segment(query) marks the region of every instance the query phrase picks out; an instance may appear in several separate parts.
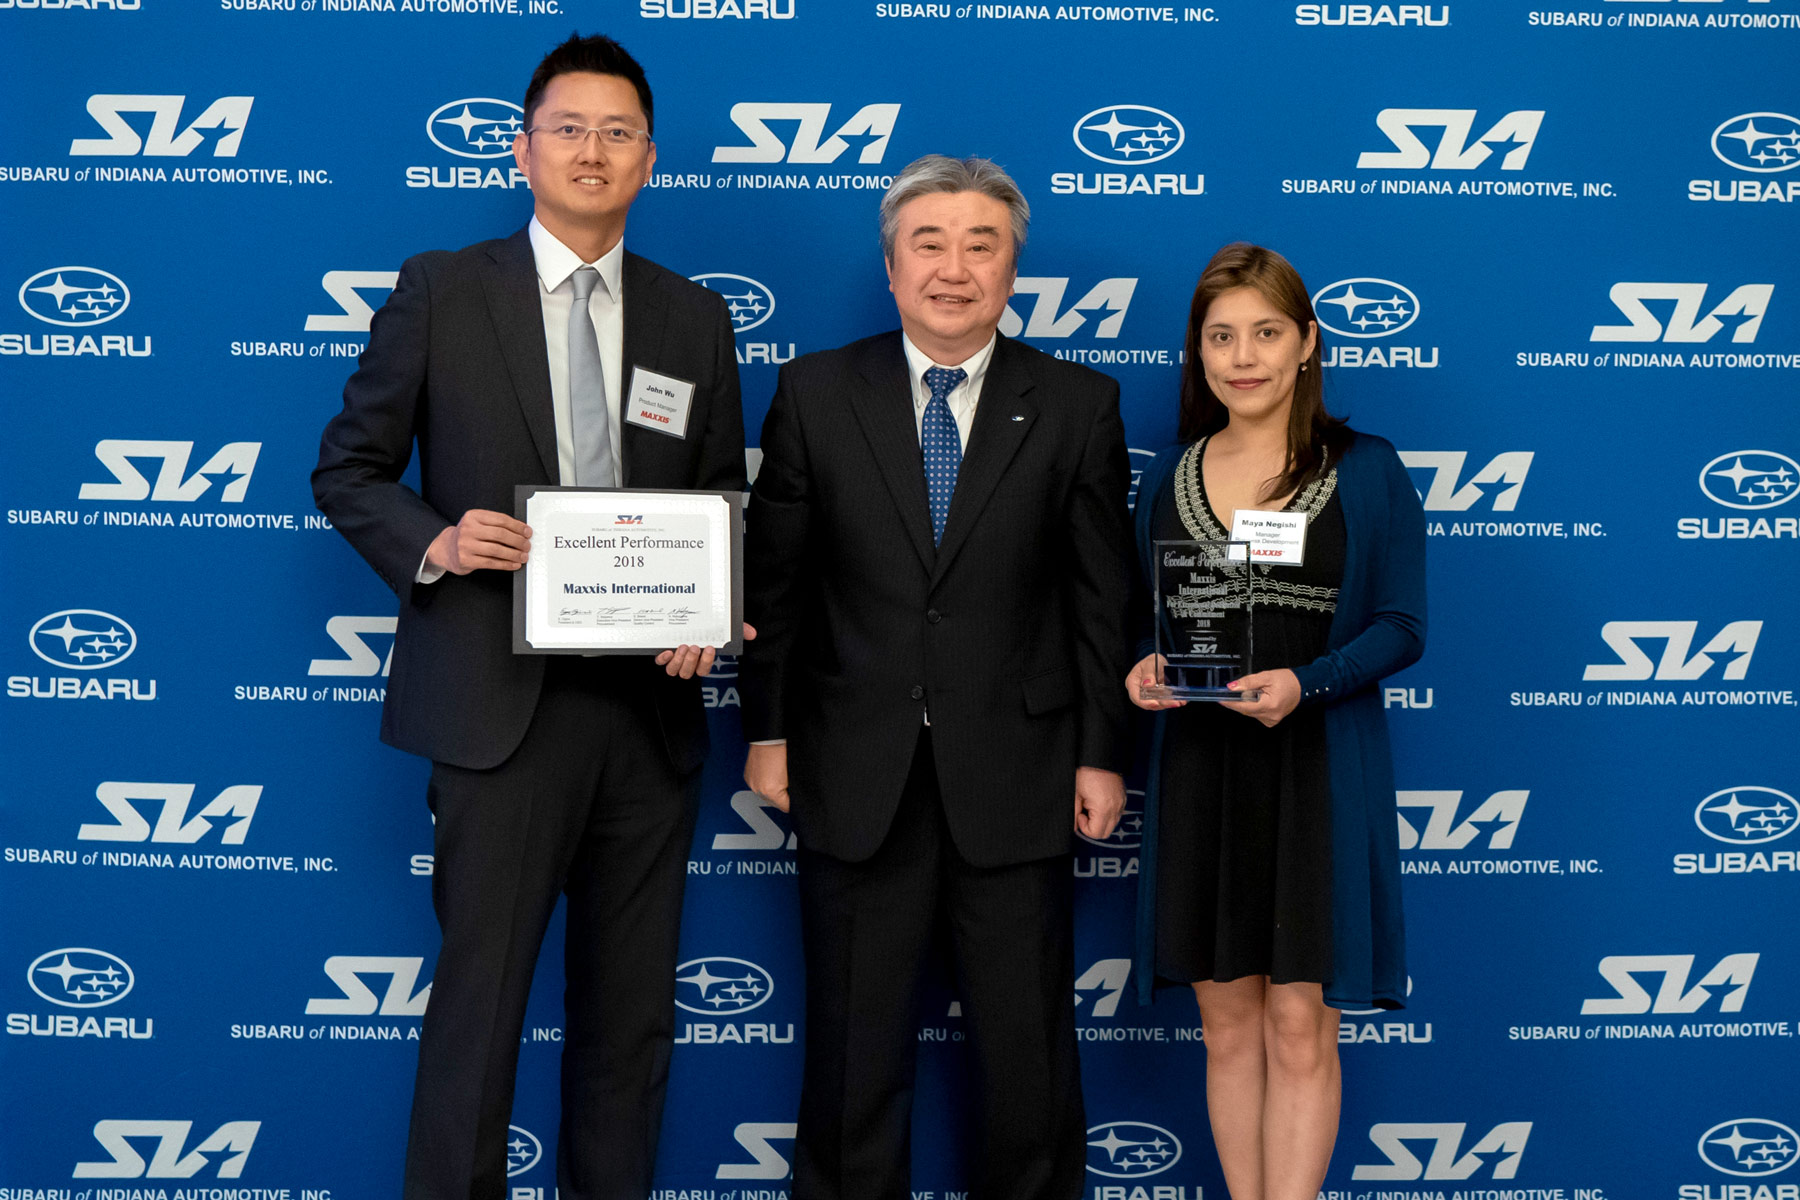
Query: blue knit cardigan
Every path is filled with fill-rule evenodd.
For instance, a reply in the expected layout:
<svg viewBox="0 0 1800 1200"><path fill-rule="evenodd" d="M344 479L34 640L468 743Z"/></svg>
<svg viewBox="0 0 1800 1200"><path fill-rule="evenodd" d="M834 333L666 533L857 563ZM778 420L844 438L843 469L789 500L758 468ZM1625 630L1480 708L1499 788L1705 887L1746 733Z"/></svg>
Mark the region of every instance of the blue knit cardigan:
<svg viewBox="0 0 1800 1200"><path fill-rule="evenodd" d="M1324 1001L1335 1008L1403 1008L1407 981L1399 878L1396 800L1389 739L1379 687L1380 680L1418 660L1425 642L1425 528L1421 502L1392 444L1380 438L1359 433L1337 463L1337 490L1346 530L1345 567L1325 655L1295 670L1306 704L1324 704L1332 809L1333 976L1324 981ZM1136 927L1136 962L1140 1002L1150 1003L1155 980L1156 889L1161 748L1167 719L1158 713L1154 725L1141 854ZM1145 579L1150 578L1155 518L1186 444L1162 450L1142 474L1135 513L1136 542Z"/></svg>

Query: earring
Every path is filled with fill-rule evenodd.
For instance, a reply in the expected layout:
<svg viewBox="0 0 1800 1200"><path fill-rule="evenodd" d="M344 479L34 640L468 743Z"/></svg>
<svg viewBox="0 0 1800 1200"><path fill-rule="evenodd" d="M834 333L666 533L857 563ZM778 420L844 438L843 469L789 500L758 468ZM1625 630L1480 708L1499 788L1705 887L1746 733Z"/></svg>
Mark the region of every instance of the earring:
<svg viewBox="0 0 1800 1200"><path fill-rule="evenodd" d="M1302 363L1299 368L1300 372L1305 372L1308 368L1308 364Z"/></svg>

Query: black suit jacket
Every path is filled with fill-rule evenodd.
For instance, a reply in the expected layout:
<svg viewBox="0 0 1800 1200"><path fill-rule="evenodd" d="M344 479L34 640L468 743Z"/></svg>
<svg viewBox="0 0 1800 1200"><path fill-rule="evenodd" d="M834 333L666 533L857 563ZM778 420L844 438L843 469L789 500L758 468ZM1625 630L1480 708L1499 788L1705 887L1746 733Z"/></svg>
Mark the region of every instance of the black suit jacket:
<svg viewBox="0 0 1800 1200"><path fill-rule="evenodd" d="M927 708L938 777L951 833L962 855L980 867L1018 863L1066 852L1070 845L1076 765L1122 771L1126 765L1127 602L1129 570L1128 463L1114 379L1000 337L981 391L941 545L933 545L919 437L900 334L896 331L784 365L762 436L763 457L748 515L746 605L759 637L747 645L740 672L746 737L787 739L792 813L807 847L852 862L874 854L893 819Z"/></svg>
<svg viewBox="0 0 1800 1200"><path fill-rule="evenodd" d="M499 765L520 744L535 708L544 673L544 657L512 654L512 573L485 569L423 585L413 580L431 539L473 507L513 514L515 485L559 482L556 439L539 288L529 236L523 229L510 238L414 256L402 266L396 288L372 321L369 344L344 392L344 408L327 424L312 481L318 507L401 598L397 638L383 712L382 739L401 749L458 766L480 769ZM622 487L742 490L745 485L743 435L733 329L722 297L629 252L623 263L623 387L635 365L696 382L686 438L621 424ZM708 746L698 684L645 669L645 686L658 713L670 759L684 772L698 765ZM421 462L418 492L400 483L416 439Z"/></svg>

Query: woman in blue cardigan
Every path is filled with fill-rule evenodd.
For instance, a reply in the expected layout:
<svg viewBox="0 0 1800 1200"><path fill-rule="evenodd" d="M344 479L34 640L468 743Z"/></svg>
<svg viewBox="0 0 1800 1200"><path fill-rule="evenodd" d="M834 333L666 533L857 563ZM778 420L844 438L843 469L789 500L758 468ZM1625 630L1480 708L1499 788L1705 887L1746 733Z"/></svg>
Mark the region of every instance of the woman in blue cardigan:
<svg viewBox="0 0 1800 1200"><path fill-rule="evenodd" d="M1323 403L1317 321L1300 275L1279 253L1241 243L1220 249L1201 276L1190 310L1178 445L1160 453L1142 477L1134 519L1145 580L1151 582L1154 540L1225 540L1245 513L1278 511L1306 532L1300 552L1252 565L1255 632L1251 672L1229 686L1258 698L1210 703L1150 699L1142 690L1161 678L1161 665L1147 639L1125 684L1134 702L1157 715L1142 854L1137 953L1141 997L1147 1001L1155 980L1191 984L1199 1002L1207 1050L1207 1100L1219 1157L1234 1200L1312 1200L1319 1192L1336 1136L1339 1106L1338 1008L1401 1008L1406 988L1393 771L1378 682L1417 660L1425 643L1424 520L1418 497L1392 445L1329 416Z"/></svg>

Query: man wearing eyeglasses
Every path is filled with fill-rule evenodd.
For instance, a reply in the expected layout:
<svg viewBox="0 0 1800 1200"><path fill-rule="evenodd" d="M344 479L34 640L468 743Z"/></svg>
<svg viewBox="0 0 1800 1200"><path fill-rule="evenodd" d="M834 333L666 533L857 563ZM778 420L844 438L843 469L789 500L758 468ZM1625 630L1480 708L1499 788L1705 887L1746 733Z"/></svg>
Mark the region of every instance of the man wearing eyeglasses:
<svg viewBox="0 0 1800 1200"><path fill-rule="evenodd" d="M384 741L433 761L427 798L435 819L433 901L444 937L424 1021L405 1169L406 1200L497 1200L506 1194L510 1113L522 1024L538 948L559 893L568 897L558 1193L566 1200L644 1198L650 1187L671 1052L679 911L707 732L696 676L711 668L713 649L682 645L652 658L513 655L511 583L531 550L531 530L511 516L515 484L743 490L745 459L733 330L724 299L624 249L626 215L654 165L652 96L640 65L610 38L577 36L548 54L531 78L513 151L533 190L534 217L512 237L408 259L324 436L313 484L319 508L400 597L398 633L381 725ZM693 383L684 435L633 421L629 389L640 369ZM420 462L417 490L401 481L416 443Z"/></svg>

